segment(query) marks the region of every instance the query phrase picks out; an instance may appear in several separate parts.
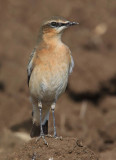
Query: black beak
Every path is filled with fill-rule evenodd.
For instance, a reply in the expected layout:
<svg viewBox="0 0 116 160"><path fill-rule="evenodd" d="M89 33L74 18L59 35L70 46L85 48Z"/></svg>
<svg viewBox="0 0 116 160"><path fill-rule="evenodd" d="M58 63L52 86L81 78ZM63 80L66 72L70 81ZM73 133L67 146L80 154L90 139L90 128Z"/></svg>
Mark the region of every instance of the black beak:
<svg viewBox="0 0 116 160"><path fill-rule="evenodd" d="M80 24L77 22L68 22L66 23L57 23L58 28L59 27L64 26L69 27L70 26Z"/></svg>
<svg viewBox="0 0 116 160"><path fill-rule="evenodd" d="M71 26L79 24L78 22L70 22L66 23L66 26Z"/></svg>

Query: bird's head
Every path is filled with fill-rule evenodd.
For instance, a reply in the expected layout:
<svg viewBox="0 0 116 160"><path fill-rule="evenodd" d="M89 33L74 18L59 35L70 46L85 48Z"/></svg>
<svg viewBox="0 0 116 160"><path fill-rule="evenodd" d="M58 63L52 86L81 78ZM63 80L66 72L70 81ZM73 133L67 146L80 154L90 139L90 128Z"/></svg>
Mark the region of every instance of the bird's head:
<svg viewBox="0 0 116 160"><path fill-rule="evenodd" d="M42 28L42 34L45 34L50 36L54 36L61 35L62 32L67 28L74 25L79 24L78 22L71 22L62 17L58 17L57 15L57 17L53 17L43 23Z"/></svg>

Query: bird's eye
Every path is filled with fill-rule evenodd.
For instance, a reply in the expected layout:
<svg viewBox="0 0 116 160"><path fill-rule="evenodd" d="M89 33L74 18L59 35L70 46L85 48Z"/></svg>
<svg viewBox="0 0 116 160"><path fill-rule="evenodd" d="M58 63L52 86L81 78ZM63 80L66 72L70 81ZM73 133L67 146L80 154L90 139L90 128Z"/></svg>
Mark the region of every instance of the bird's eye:
<svg viewBox="0 0 116 160"><path fill-rule="evenodd" d="M51 22L51 26L54 27L58 27L59 24L56 22Z"/></svg>

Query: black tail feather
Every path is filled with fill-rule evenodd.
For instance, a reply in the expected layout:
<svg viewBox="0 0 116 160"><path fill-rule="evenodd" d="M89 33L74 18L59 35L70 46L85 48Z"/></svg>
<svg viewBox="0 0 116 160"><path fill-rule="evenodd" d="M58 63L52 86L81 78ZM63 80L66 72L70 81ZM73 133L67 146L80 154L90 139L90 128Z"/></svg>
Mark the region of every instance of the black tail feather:
<svg viewBox="0 0 116 160"><path fill-rule="evenodd" d="M35 124L33 124L32 127L30 134L31 138L36 137L38 137L40 134L40 125L38 126ZM44 134L47 135L48 133L48 119L44 125L42 125L42 126Z"/></svg>

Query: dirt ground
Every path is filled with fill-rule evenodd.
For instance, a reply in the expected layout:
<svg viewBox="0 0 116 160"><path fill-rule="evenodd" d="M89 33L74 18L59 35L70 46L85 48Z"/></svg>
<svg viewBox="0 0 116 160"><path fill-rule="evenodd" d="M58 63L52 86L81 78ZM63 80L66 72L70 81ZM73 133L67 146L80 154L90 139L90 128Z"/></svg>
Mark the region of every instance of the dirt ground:
<svg viewBox="0 0 116 160"><path fill-rule="evenodd" d="M6 160L11 158L15 160L24 159L31 160L36 153L36 160L41 159L48 159L52 157L55 159L67 159L90 160L88 159L96 160L98 156L100 160L116 160L116 44L116 23L115 19L116 15L116 0L99 0L95 1L89 0L84 1L80 0L76 1L62 0L62 2L50 0L46 1L34 0L36 1L28 0L23 1L9 0L5 1L0 1L0 19L1 23L0 28L0 159ZM48 139L51 145L47 150L41 141L34 145L34 140L30 141L29 133L30 131L32 122L31 117L32 106L29 100L29 93L27 83L27 65L30 54L34 47L42 20L53 15L59 15L73 21L78 21L80 24L67 30L64 34L63 41L70 47L75 63L75 68L69 79L69 83L66 92L59 100L57 104L55 113L56 117L57 132L64 137L64 141L59 141ZM52 134L53 130L52 116L50 114L49 127L49 133ZM77 139L82 141L83 147L75 146ZM69 153L71 146L74 150L73 152Z"/></svg>
<svg viewBox="0 0 116 160"><path fill-rule="evenodd" d="M86 147L81 145L78 142L75 138L64 138L62 141L58 140L50 140L50 138L46 138L46 139L48 142L48 147L44 145L42 140L40 140L40 142L35 143L35 139L34 139L25 145L24 145L22 149L19 150L12 155L7 158L10 160L15 159L13 160L22 159L30 160L33 159L43 159L41 160L52 159L50 160L54 159L58 160L63 159L61 160L69 159L76 160L74 159L89 160L97 160L97 156L90 150Z"/></svg>

